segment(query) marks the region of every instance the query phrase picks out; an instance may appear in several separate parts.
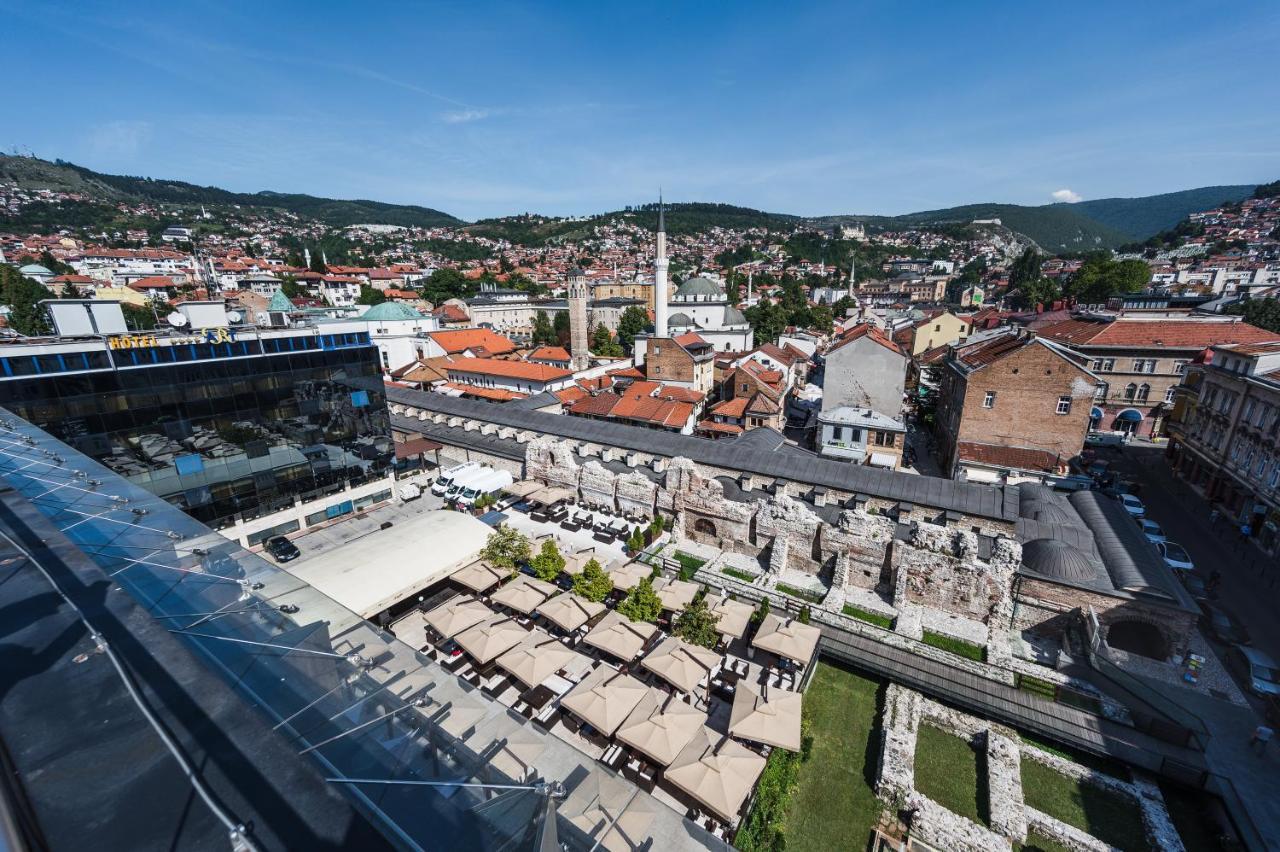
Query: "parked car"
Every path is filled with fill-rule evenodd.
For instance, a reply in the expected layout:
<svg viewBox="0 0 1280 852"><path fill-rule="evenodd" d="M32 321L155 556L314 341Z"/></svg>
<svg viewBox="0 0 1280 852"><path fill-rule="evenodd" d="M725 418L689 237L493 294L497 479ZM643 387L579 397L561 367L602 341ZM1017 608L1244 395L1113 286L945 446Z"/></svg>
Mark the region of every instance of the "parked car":
<svg viewBox="0 0 1280 852"><path fill-rule="evenodd" d="M1244 678L1245 683L1250 692L1260 697L1280 696L1280 666L1271 657L1261 650L1237 644L1230 649L1227 656L1228 665Z"/></svg>
<svg viewBox="0 0 1280 852"><path fill-rule="evenodd" d="M1199 604L1208 601L1210 597L1205 583L1197 574L1189 572L1180 572L1179 575L1181 581L1193 600Z"/></svg>
<svg viewBox="0 0 1280 852"><path fill-rule="evenodd" d="M1139 519L1145 517L1145 506L1139 498L1131 494L1120 494L1118 500L1128 513L1133 517Z"/></svg>
<svg viewBox="0 0 1280 852"><path fill-rule="evenodd" d="M1157 546L1166 564L1171 568L1186 572L1194 571L1194 565L1189 555L1182 546L1166 539L1158 543Z"/></svg>
<svg viewBox="0 0 1280 852"><path fill-rule="evenodd" d="M1166 535L1158 523L1152 520L1145 518L1136 518L1137 522L1146 538L1154 544L1158 544L1166 540Z"/></svg>
<svg viewBox="0 0 1280 852"><path fill-rule="evenodd" d="M1095 482L1088 476L1081 474L1070 474L1072 475L1046 477L1045 482L1053 488L1062 491L1071 491L1090 490L1095 487Z"/></svg>
<svg viewBox="0 0 1280 852"><path fill-rule="evenodd" d="M267 540L264 544L264 550L278 563L285 563L297 558L301 555L299 548L285 536L277 536Z"/></svg>
<svg viewBox="0 0 1280 852"><path fill-rule="evenodd" d="M1234 616L1219 607L1202 601L1200 605L1202 613L1201 623L1208 633L1210 638L1227 645L1232 645L1236 644L1247 645L1251 643L1251 639L1246 629Z"/></svg>

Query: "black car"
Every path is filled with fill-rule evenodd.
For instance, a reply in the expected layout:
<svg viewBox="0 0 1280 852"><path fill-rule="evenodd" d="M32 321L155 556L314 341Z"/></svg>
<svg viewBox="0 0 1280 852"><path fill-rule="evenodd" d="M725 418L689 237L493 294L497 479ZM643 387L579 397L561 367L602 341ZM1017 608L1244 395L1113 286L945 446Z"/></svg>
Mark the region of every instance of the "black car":
<svg viewBox="0 0 1280 852"><path fill-rule="evenodd" d="M267 540L264 545L264 549L277 563L284 563L297 558L301 555L299 548L285 536L278 536Z"/></svg>
<svg viewBox="0 0 1280 852"><path fill-rule="evenodd" d="M1202 612L1201 623L1211 638L1227 645L1239 644L1246 645L1250 644L1250 636L1242 624L1232 615L1218 607L1201 601L1200 606Z"/></svg>

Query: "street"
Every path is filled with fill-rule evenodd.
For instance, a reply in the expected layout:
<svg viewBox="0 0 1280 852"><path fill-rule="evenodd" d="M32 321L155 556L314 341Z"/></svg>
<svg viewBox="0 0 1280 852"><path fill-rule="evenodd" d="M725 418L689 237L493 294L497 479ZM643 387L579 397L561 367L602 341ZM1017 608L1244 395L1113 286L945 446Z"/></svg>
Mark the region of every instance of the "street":
<svg viewBox="0 0 1280 852"><path fill-rule="evenodd" d="M1239 619L1251 635L1254 646L1280 660L1280 623L1275 614L1280 592L1280 566L1239 535L1237 528L1224 518L1216 526L1211 523L1211 508L1206 500L1173 473L1164 457L1165 446L1136 441L1121 450L1101 449L1097 457L1111 461L1114 470L1140 484L1139 496L1147 508L1147 516L1161 525L1169 539L1183 546L1191 557L1201 578L1207 581L1215 569L1221 572L1220 584L1216 592L1216 603ZM1224 647L1214 644L1214 649L1220 659L1224 657ZM1252 705L1259 711L1262 703L1250 696Z"/></svg>

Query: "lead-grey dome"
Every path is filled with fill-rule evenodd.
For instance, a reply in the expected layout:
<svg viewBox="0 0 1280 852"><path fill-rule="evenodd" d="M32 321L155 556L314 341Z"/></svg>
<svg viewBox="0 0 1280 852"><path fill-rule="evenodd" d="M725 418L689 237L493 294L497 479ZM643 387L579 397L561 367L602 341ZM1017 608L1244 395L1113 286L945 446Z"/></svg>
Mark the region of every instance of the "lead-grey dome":
<svg viewBox="0 0 1280 852"><path fill-rule="evenodd" d="M1020 515L1025 518L1030 518L1044 523L1063 524L1073 524L1078 523L1077 519L1064 507L1054 502L1042 501L1036 501L1023 504L1020 509Z"/></svg>
<svg viewBox="0 0 1280 852"><path fill-rule="evenodd" d="M1045 577L1070 582L1085 582L1094 580L1097 576L1096 567L1087 555L1075 547L1065 542L1054 539L1035 539L1023 545L1022 560L1025 567Z"/></svg>
<svg viewBox="0 0 1280 852"><path fill-rule="evenodd" d="M748 321L744 314L738 308L731 306L727 306L724 312L724 325L747 325Z"/></svg>
<svg viewBox="0 0 1280 852"><path fill-rule="evenodd" d="M696 297L707 296L716 297L720 296L721 292L717 284L704 276L697 276L688 280L679 286L674 294L678 297Z"/></svg>
<svg viewBox="0 0 1280 852"><path fill-rule="evenodd" d="M669 325L676 326L688 327L693 325L691 318L686 314L682 312L677 312L669 316L668 321Z"/></svg>

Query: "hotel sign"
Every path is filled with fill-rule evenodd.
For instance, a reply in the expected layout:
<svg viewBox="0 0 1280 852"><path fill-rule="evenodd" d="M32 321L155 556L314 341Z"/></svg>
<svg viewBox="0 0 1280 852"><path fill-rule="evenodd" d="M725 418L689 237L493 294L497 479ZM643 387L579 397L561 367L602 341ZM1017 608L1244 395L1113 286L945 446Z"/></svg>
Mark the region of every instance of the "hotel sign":
<svg viewBox="0 0 1280 852"><path fill-rule="evenodd" d="M235 333L229 328L219 327L206 329L200 334L183 337L158 336L154 334L135 334L114 336L108 339L108 347L114 350L141 349L167 345L220 344L235 342L236 338Z"/></svg>

